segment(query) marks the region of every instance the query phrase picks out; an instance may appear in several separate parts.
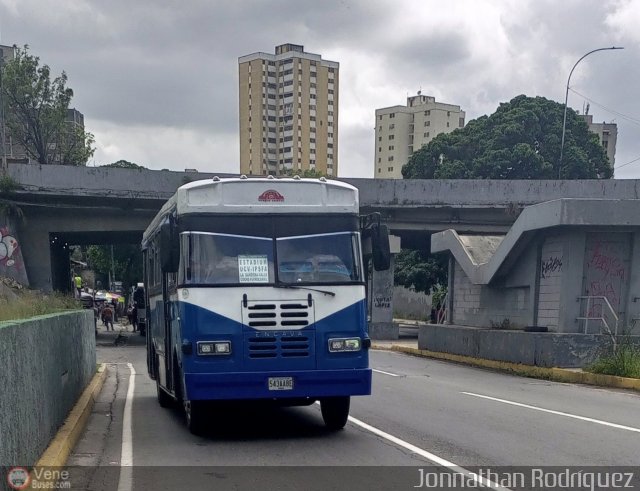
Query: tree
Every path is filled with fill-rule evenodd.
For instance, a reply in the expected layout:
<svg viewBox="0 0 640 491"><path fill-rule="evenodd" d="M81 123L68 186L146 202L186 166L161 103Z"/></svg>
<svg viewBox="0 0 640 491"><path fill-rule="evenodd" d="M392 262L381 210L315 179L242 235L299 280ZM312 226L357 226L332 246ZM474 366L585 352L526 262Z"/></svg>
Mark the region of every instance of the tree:
<svg viewBox="0 0 640 491"><path fill-rule="evenodd" d="M94 152L92 135L74 123L66 121L70 102L73 96L73 90L66 87L67 77L65 72L52 80L49 65L39 65L39 58L30 54L26 45L22 48L14 47L16 56L2 67L2 96L7 127L12 137L25 148L27 154L42 164L60 163L67 165L84 165Z"/></svg>
<svg viewBox="0 0 640 491"><path fill-rule="evenodd" d="M132 162L131 162L124 160L120 160L113 163L102 166L103 167L121 168L138 169L146 169L146 167L141 166Z"/></svg>
<svg viewBox="0 0 640 491"><path fill-rule="evenodd" d="M106 245L92 245L87 248L87 257L89 265L93 269L97 276L108 278L111 271L111 247L113 247L113 271L115 276L112 280L122 281L125 289L143 280L142 259L142 253L139 245L131 244L119 244L114 246Z"/></svg>
<svg viewBox="0 0 640 491"><path fill-rule="evenodd" d="M403 177L427 179L558 179L579 179L610 178L613 174L613 168L595 134L589 131L587 124L571 108L567 112L566 133L562 169L558 170L564 105L541 97L530 97L519 95L507 103L501 103L495 113L471 121L464 127L447 134L441 134L413 154L402 170Z"/></svg>
<svg viewBox="0 0 640 491"><path fill-rule="evenodd" d="M286 176L293 176L298 175L303 178L314 178L327 177L325 174L315 169L308 169L300 170L288 169L284 172Z"/></svg>
<svg viewBox="0 0 640 491"><path fill-rule="evenodd" d="M394 284L403 286L407 288L414 288L416 291L428 294L440 287L446 287L447 283L448 263L448 256L444 254L431 255L428 251L404 249L395 258Z"/></svg>

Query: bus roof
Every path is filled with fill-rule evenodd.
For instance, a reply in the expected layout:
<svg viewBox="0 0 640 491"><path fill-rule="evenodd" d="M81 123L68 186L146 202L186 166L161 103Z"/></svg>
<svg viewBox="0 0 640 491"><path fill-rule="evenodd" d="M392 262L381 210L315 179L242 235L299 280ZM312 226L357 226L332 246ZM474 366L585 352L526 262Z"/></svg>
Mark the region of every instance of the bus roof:
<svg viewBox="0 0 640 491"><path fill-rule="evenodd" d="M154 233L167 215L175 212L178 217L190 214L310 214L359 214L358 189L346 183L327 179L273 178L216 178L196 181L181 186L162 208L144 233L144 243Z"/></svg>

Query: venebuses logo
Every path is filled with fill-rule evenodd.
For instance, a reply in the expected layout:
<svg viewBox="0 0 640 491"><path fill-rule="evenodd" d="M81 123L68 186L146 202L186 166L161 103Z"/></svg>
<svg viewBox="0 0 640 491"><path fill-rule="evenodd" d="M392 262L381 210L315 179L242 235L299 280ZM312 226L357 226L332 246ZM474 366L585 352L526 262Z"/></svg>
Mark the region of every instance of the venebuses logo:
<svg viewBox="0 0 640 491"><path fill-rule="evenodd" d="M285 200L284 196L277 191L272 189L264 192L257 199L262 202L284 202Z"/></svg>

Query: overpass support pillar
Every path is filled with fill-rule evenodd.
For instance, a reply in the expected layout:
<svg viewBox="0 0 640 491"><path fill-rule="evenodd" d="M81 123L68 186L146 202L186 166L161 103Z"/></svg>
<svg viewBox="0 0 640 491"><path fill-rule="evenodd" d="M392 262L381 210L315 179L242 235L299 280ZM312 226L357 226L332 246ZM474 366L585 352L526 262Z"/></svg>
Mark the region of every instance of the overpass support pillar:
<svg viewBox="0 0 640 491"><path fill-rule="evenodd" d="M369 334L372 339L377 340L391 340L399 338L399 326L394 326L393 319L393 300L394 278L394 265L395 255L400 252L400 237L394 236L389 236L390 248L392 254L390 268L385 271L373 271L370 288L371 293L370 297L371 307L371 320L369 326Z"/></svg>

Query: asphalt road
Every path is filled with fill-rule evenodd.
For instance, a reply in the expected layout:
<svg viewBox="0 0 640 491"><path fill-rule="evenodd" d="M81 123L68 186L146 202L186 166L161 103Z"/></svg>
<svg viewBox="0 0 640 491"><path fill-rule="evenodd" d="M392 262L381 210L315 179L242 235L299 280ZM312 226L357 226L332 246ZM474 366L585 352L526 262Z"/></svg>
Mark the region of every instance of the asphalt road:
<svg viewBox="0 0 640 491"><path fill-rule="evenodd" d="M143 339L136 335L121 336L116 346L114 336L98 335L98 358L109 365L108 377L86 431L69 462L83 471L76 474L74 489L253 489L409 489L423 482L425 471L461 475L467 470L478 474L478 469L503 469L507 466L637 466L640 462L640 394L528 379L450 363L381 351L371 352L371 365L374 370L373 396L352 398L351 419L345 430L333 433L324 428L318 404L309 407L276 409L250 404L216 411L206 437L195 437L188 432L179 409L161 409L156 401L155 384L147 375ZM135 380L132 394L130 381Z"/></svg>

